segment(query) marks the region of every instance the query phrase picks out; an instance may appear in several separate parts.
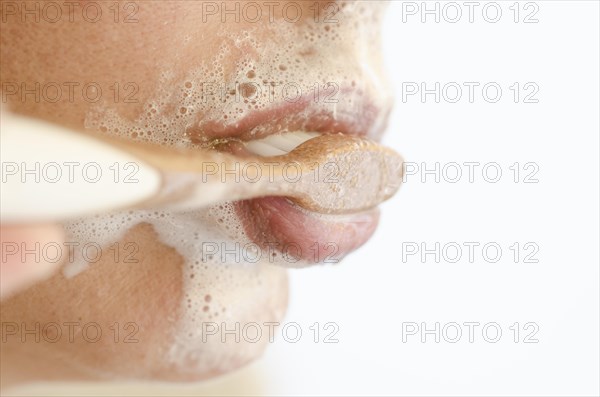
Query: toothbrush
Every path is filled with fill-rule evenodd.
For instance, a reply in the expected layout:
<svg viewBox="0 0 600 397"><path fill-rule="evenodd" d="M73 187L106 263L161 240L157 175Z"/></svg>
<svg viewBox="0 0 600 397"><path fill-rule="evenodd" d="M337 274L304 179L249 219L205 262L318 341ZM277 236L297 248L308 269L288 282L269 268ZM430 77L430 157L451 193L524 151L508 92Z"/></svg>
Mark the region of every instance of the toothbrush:
<svg viewBox="0 0 600 397"><path fill-rule="evenodd" d="M20 223L44 221L59 221L82 216L127 209L157 209L182 211L222 202L269 196L284 196L310 211L331 214L359 212L373 207L392 196L398 189L402 180L403 160L395 151L365 139L337 134L321 135L308 140L286 154L269 157L252 156L242 158L226 153L203 149L177 149L96 134L85 134L41 121L3 113L1 127L2 189L0 193L0 216L3 223Z"/></svg>

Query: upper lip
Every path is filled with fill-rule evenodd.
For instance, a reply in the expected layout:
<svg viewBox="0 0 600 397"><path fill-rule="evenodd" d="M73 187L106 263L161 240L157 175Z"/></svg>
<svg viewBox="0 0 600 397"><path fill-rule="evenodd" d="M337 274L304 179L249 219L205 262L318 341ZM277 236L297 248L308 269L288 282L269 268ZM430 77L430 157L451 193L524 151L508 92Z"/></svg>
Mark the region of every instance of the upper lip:
<svg viewBox="0 0 600 397"><path fill-rule="evenodd" d="M281 132L306 131L322 133L341 133L349 135L363 136L373 140L378 140L384 130L391 107L391 101L376 102L366 93L353 87L347 86L339 89L337 97L328 101L322 98L316 101L311 93L301 96L298 100L293 102L284 100L274 103L265 110L254 110L238 120L232 122L206 114L198 115L198 122L186 130L186 135L192 142L201 143L212 140L232 138L243 141L259 139L269 135Z"/></svg>

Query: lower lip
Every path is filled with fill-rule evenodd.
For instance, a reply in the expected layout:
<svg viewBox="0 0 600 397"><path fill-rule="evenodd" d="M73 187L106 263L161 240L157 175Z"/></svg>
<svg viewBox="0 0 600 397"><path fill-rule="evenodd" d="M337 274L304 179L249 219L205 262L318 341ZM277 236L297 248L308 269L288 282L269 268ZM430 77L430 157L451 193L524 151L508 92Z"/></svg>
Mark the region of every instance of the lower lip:
<svg viewBox="0 0 600 397"><path fill-rule="evenodd" d="M339 216L324 215L311 213L295 205L285 198L275 197L259 198L235 203L236 211L249 238L262 247L274 251L278 251L282 253L284 261L294 266L303 266L320 263L335 263L362 245L371 237L377 226L380 212L376 209L361 213Z"/></svg>

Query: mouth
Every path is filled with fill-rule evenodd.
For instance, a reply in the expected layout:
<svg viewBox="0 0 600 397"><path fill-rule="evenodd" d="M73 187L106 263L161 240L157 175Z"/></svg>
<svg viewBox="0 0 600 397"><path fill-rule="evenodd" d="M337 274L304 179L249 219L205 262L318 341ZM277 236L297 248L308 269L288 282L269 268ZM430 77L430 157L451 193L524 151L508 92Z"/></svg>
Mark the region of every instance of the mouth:
<svg viewBox="0 0 600 397"><path fill-rule="evenodd" d="M329 103L317 103L309 94L294 102L282 102L261 110L254 110L234 122L229 122L225 119L212 119L206 115L199 115L198 124L188 129L186 133L192 143L232 153L239 157L256 156L268 157L284 155L311 138L324 134L340 134L364 137L378 142L385 128L392 102L386 101L381 105L375 105L366 94L349 87L339 91L343 99ZM374 234L379 218L379 210L375 208L357 213L341 215L329 215L312 212L303 208L286 198L265 196L261 198L240 201L231 203L247 237L269 253L277 251L282 254L285 263L292 267L301 267L321 263L337 263L345 256L363 245Z"/></svg>

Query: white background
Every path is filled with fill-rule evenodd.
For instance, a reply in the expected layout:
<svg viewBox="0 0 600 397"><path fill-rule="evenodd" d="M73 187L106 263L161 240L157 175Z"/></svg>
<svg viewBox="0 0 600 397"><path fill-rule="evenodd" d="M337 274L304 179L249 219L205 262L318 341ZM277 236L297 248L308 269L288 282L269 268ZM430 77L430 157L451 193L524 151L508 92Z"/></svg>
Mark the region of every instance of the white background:
<svg viewBox="0 0 600 397"><path fill-rule="evenodd" d="M394 1L389 9L385 31L385 51L398 99L385 142L403 154L407 161L434 167L434 163L496 162L504 172L499 183L487 183L477 167L473 183L469 183L465 167L459 183L435 182L432 175L422 184L419 175L409 177L398 195L383 206L381 225L372 241L339 265L291 271L291 302L285 322L297 322L305 333L296 345L278 338L259 361L233 374L199 385L175 388L171 385L143 390L141 394L178 394L371 395L599 395L599 7L596 1L537 1L539 23L526 24L521 21L533 9L520 4L519 24L513 21L512 1L499 3L503 13L499 23L487 23L481 15L482 5L474 11L475 23L469 23L465 6L459 23L434 22L432 15L422 24L419 14L403 18L403 2ZM436 102L430 94L424 104L417 95L402 101L402 82L433 83L495 82L504 90L498 103L488 103L476 88L473 104L468 101L466 87L459 103ZM416 255L402 261L402 242L436 244L474 242L499 244L503 251L500 261L488 264L477 248L474 263L469 263L466 247L458 264ZM469 343L466 326L458 343L436 342L431 334L423 344L418 333L403 340L402 323L426 323L429 328L450 323L478 322L473 343ZM314 341L310 325L334 322L340 327L335 344ZM523 263L523 253L516 264L510 247L516 242L537 244L539 263ZM514 103L512 84L536 83L538 103ZM510 166L516 162L538 164L537 183L525 184L523 169L517 184ZM522 343L531 330L521 330L518 344L510 327L516 322L537 324L536 343ZM497 343L486 342L481 331L486 323L497 323L504 333ZM75 394L100 394L116 390L113 385L110 389L76 390ZM138 386L117 389L121 392L141 393Z"/></svg>
<svg viewBox="0 0 600 397"><path fill-rule="evenodd" d="M397 94L397 103L385 142L401 152L407 161L429 164L455 162L499 163L504 174L496 184L483 180L480 166L471 185L465 173L459 183L435 182L432 175L422 184L418 175L409 178L397 196L383 206L381 225L372 241L337 267L296 270L291 275L291 304L286 320L298 322L307 333L297 345L281 341L270 347L262 363L267 369L269 394L403 395L599 395L599 133L599 6L595 1L539 1L536 24L513 23L512 1L499 3L504 15L496 25L483 20L480 6L474 13L475 23L468 23L465 6L459 23L434 22L432 15L422 24L419 14L403 19L403 1L390 5L385 34L385 51ZM498 263L487 263L480 254L471 265L465 249L459 263L436 262L431 254L423 264L418 254L403 264L401 242L433 243L497 242L504 251ZM427 82L430 89L437 80L442 86L449 82L497 82L504 91L498 103L487 103L475 89L474 103L469 103L466 88L459 103L436 102L431 94L423 104L418 95L402 101L402 82ZM418 333L402 344L402 323L461 323L468 322L499 323L504 334L498 343L487 343L477 327L472 345L465 334L458 343L436 342L431 334L423 344ZM332 320L339 325L338 344L314 344L309 326L317 321L323 324ZM535 162L539 167L535 184L514 183L510 164ZM509 247L515 242L538 244L537 263L515 263ZM536 82L538 103L514 103L512 83ZM540 327L534 344L521 343L527 332L521 331L520 342L514 344L511 324L534 322ZM533 10L522 3L520 19Z"/></svg>

